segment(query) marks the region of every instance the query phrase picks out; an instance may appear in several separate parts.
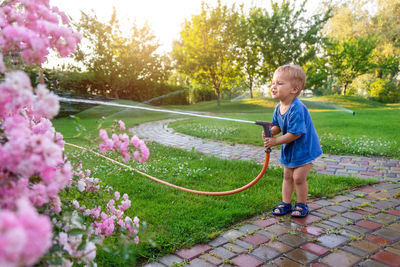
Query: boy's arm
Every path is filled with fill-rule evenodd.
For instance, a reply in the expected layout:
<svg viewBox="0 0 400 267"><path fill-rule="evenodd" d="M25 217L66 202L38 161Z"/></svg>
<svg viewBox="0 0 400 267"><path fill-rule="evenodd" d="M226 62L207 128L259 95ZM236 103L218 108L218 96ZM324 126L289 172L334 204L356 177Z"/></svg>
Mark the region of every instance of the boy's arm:
<svg viewBox="0 0 400 267"><path fill-rule="evenodd" d="M272 136L274 136L280 133L281 131L280 127L279 126L275 126L275 125L271 128L271 132Z"/></svg>
<svg viewBox="0 0 400 267"><path fill-rule="evenodd" d="M289 132L284 135L278 137L266 138L264 140L264 147L269 148L275 146L292 142L301 137L301 135L295 135Z"/></svg>

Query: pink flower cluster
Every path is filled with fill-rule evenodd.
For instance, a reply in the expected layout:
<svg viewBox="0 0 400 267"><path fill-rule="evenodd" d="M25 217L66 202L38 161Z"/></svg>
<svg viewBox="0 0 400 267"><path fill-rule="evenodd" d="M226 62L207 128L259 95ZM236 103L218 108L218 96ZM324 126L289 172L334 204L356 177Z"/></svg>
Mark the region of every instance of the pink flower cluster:
<svg viewBox="0 0 400 267"><path fill-rule="evenodd" d="M0 210L0 266L30 266L37 262L51 246L52 234L51 235L52 227L49 218L43 215L39 215L35 209L31 205L27 199L20 199L17 203L16 212L9 210Z"/></svg>
<svg viewBox="0 0 400 267"><path fill-rule="evenodd" d="M131 159L143 163L148 159L149 155L149 150L143 140L140 140L137 136L133 136L130 140L126 133L120 134L113 133L111 138L109 138L106 130L100 128L99 135L103 142L99 146L101 152L103 153L111 150L119 152L122 156L125 163ZM123 128L125 130L125 124Z"/></svg>
<svg viewBox="0 0 400 267"><path fill-rule="evenodd" d="M59 104L58 97L48 90L46 89L45 85L39 85L34 95L30 80L27 74L22 71L15 71L6 73L4 82L0 83L0 120L14 115L20 112L24 109L26 109L27 113L32 119L37 120L43 117L50 119L57 115L59 108Z"/></svg>
<svg viewBox="0 0 400 267"><path fill-rule="evenodd" d="M72 170L71 166L68 162L64 163L63 152L63 145L60 139L60 134L56 135L55 130L49 120L42 118L37 124L26 117L21 115L17 115L5 118L2 125L4 133L3 137L8 141L0 145L0 165L2 185L0 187L0 208L13 208L17 199L23 196L27 196L35 206L39 207L54 200L57 201L57 196L60 190L68 184L72 177Z"/></svg>
<svg viewBox="0 0 400 267"><path fill-rule="evenodd" d="M2 5L0 9L0 50L5 52L12 51L17 51L21 52L21 56L28 65L34 63L39 64L45 61L50 49L56 49L63 58L74 52L81 38L80 34L72 30L69 26L69 20L65 13L60 11L57 7L50 7L49 0L14 0Z"/></svg>

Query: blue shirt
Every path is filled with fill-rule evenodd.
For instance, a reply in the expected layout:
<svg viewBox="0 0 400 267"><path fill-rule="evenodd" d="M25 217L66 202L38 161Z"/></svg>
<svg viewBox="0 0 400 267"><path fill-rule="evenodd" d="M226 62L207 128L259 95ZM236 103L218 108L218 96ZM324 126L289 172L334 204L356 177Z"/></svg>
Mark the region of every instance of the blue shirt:
<svg viewBox="0 0 400 267"><path fill-rule="evenodd" d="M320 145L318 136L315 129L310 115L306 106L296 97L292 102L288 110L284 114L280 114L279 107L280 109L280 103L276 106L272 120L272 124L280 127L282 134L283 135L289 132L295 135L301 135L301 137L290 143L286 144L282 144L280 162L284 165L291 168L301 166L310 162L322 154L322 150Z"/></svg>

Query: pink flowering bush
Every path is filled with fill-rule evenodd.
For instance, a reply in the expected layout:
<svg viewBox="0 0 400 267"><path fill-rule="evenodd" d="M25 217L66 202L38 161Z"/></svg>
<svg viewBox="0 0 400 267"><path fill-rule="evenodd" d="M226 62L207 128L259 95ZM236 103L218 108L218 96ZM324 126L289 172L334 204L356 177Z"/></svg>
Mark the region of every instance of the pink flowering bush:
<svg viewBox="0 0 400 267"><path fill-rule="evenodd" d="M0 73L4 73L4 79L0 83L0 266L31 266L40 262L39 265L56 265L71 266L75 263L96 266L95 260L97 248L103 246L106 238L117 237L118 241L125 246L139 243L139 219L126 216L125 211L130 208L131 202L126 194L121 197L119 192L114 192L97 178L92 177L89 170L82 171L82 167L73 168L64 154L64 143L62 135L56 132L50 120L58 113L59 103L58 98L41 83L34 89L26 73L19 71L7 71L7 67L13 62L15 55L27 64L39 64L45 61L50 49L56 49L62 56L66 56L75 50L81 36L70 28L67 16L55 7L50 7L49 0L11 0L0 3ZM114 134L109 140L105 131L101 129L105 148L100 149L106 151L111 149L120 153L126 161L130 159L143 162L148 158L149 152L145 144L135 137L131 139L125 134ZM125 130L125 123L117 122L119 131Z"/></svg>
<svg viewBox="0 0 400 267"><path fill-rule="evenodd" d="M50 7L49 0L13 0L2 3L0 11L0 50L6 53L10 51L19 51L25 63L30 64L34 63L39 64L45 61L50 49L54 49L58 51L62 57L66 57L76 50L77 44L81 38L80 34L72 30L69 26L69 20L65 13L60 11L57 7Z"/></svg>
<svg viewBox="0 0 400 267"><path fill-rule="evenodd" d="M101 152L103 153L109 151L109 150L116 151L122 156L124 161L126 162L130 160L138 161L141 163L145 162L149 156L149 150L145 144L143 140L141 140L136 136L134 136L130 139L126 133L117 133L125 129L125 124L121 120L113 124L112 131L112 135L110 139L107 132L105 129L100 129L99 134L102 142L99 146ZM114 124L118 124L118 127Z"/></svg>

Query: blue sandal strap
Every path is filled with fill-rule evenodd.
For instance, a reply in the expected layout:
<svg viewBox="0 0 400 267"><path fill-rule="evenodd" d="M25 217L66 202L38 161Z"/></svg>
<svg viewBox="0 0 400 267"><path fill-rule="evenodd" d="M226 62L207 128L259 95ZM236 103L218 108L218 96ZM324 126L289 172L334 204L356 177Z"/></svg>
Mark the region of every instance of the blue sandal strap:
<svg viewBox="0 0 400 267"><path fill-rule="evenodd" d="M291 215L294 217L305 217L309 213L309 209L307 204L299 203L295 203L293 210ZM299 215L295 214L293 214L294 211L298 211L300 213Z"/></svg>
<svg viewBox="0 0 400 267"><path fill-rule="evenodd" d="M292 211L292 207L291 203L279 202L278 205L273 208L272 213L275 215L284 215L291 211ZM280 212L275 212L275 209L278 209L279 211Z"/></svg>

